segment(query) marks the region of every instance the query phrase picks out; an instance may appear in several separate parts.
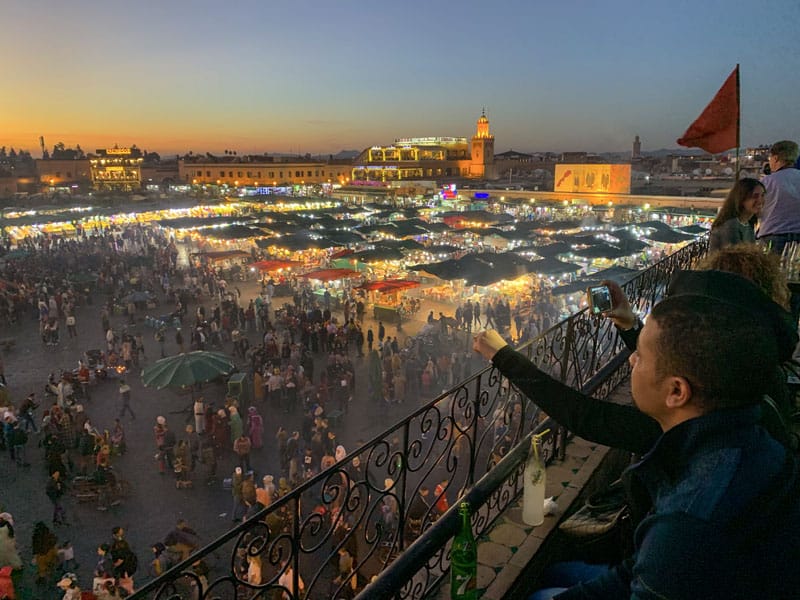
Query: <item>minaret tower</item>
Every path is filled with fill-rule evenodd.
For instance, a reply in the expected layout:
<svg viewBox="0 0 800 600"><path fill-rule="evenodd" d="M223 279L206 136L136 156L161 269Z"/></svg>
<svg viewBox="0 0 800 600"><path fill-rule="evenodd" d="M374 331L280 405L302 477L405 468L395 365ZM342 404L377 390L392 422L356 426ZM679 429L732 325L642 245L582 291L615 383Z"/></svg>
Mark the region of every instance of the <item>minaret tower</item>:
<svg viewBox="0 0 800 600"><path fill-rule="evenodd" d="M641 158L641 142L639 137L637 134L633 143L632 159L636 160Z"/></svg>
<svg viewBox="0 0 800 600"><path fill-rule="evenodd" d="M485 114L484 108L481 115L477 121L476 133L471 140L471 155L470 176L482 178L494 178L494 136L490 134L489 121Z"/></svg>

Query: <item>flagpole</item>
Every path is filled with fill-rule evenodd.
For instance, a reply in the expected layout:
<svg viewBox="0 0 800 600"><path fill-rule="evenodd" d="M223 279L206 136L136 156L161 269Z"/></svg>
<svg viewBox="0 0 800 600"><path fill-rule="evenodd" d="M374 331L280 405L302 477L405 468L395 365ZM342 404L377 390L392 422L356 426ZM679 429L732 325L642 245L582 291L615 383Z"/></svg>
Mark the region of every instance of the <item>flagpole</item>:
<svg viewBox="0 0 800 600"><path fill-rule="evenodd" d="M741 112L740 89L740 66L737 62L736 69L736 92L737 112L736 135L736 163L737 167L735 173L735 179L734 183L739 180L741 166L740 165L740 148L741 142L740 138L741 130Z"/></svg>

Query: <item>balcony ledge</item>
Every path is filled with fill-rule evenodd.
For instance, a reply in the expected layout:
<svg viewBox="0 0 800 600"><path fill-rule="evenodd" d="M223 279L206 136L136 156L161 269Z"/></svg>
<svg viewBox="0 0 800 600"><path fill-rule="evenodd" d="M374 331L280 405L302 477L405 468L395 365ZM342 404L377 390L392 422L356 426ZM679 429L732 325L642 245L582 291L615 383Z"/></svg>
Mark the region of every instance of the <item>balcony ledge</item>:
<svg viewBox="0 0 800 600"><path fill-rule="evenodd" d="M554 560L558 553L557 526L564 515L573 512L590 493L616 479L629 458L626 454L575 436L566 446L564 459L555 461L547 467L546 497L553 497L558 506L557 514L545 517L543 525L534 528L522 522L522 495L497 519L491 529L478 539L478 597L484 600L500 600L525 599L535 588L535 581L545 566ZM618 387L609 399L618 402L630 402L629 379ZM439 600L448 600L450 596L450 583L444 583L433 597Z"/></svg>

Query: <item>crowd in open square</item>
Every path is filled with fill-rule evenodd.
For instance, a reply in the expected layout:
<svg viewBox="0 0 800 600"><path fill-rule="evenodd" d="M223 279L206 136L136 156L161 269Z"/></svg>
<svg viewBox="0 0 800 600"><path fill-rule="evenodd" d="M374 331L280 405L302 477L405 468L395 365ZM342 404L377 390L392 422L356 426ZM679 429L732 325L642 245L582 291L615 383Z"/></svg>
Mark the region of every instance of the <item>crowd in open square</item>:
<svg viewBox="0 0 800 600"><path fill-rule="evenodd" d="M225 282L223 270L193 262L185 249L156 230L133 226L80 231L72 240L49 235L23 240L5 262L0 300L4 320L3 387L4 454L0 462L2 520L0 557L11 569L23 598L55 598L73 584L97 588L99 597L115 598L112 585L123 590L159 574L181 557L331 463L407 411L407 404L431 396L468 375L479 363L468 350L466 330L489 324L493 304L483 319L470 300L458 309L426 298L402 323L384 324L364 311L364 294L331 305L329 292L316 302L302 280L279 284L268 276ZM139 375L162 358L196 357L196 351L224 352L229 362L177 388L173 370L147 388ZM232 372L239 386L233 395L225 383Z"/></svg>
<svg viewBox="0 0 800 600"><path fill-rule="evenodd" d="M0 309L3 320L3 443L1 508L5 512L3 554L23 598L59 598L63 589L91 588L102 599L124 595L322 471L421 404L463 380L484 364L471 350L471 334L488 326L519 342L531 338L577 307L568 290L577 273L612 265L607 258L572 253L601 242L588 237L567 243L570 233L506 253L483 243L487 233L437 227L431 219L387 219L397 208L329 207L323 244L311 236L278 236L273 231L293 226L285 213L271 212L266 230L234 224L242 215L222 205L190 208L184 216L155 219L149 212L133 218L96 217L65 223L50 215L50 225L18 227L4 249ZM594 220L590 207L558 207L529 214L512 228L504 212L473 212L469 217L504 223L507 236L524 238L558 227L573 231ZM660 249L634 243L626 229L617 229L616 261L640 267L694 237L658 221L639 223L645 235L663 239ZM338 224L354 224L350 212L374 215L348 235L357 252L339 250L345 242L335 241ZM445 511L458 492L443 485L429 501L421 494L420 507ZM456 258L422 265L410 276L407 256ZM354 579L353 592L370 580L367 566ZM207 576L216 566L199 562L197 576ZM264 216L247 205L245 216L251 223ZM393 239L403 251L385 254ZM556 255L580 260L585 266L556 259ZM558 216L580 217L556 225ZM689 221L667 216L677 226ZM636 271L617 267L623 275Z"/></svg>

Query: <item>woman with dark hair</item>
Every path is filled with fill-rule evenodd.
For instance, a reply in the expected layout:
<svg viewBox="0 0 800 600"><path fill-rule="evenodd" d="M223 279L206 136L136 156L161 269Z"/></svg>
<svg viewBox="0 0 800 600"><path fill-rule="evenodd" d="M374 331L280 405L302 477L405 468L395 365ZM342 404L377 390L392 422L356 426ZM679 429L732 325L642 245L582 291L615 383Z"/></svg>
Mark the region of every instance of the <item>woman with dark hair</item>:
<svg viewBox="0 0 800 600"><path fill-rule="evenodd" d="M755 242L755 223L764 203L765 191L764 185L758 179L748 178L742 178L735 183L721 207L715 220L712 225L710 237L710 251L718 250L731 245L742 243Z"/></svg>

